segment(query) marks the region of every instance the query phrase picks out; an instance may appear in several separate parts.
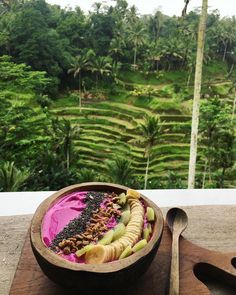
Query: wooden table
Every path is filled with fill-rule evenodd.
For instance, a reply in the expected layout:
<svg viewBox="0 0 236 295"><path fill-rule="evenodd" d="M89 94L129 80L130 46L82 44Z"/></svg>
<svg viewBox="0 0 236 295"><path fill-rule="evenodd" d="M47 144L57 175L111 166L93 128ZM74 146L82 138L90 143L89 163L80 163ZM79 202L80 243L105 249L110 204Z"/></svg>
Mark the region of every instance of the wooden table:
<svg viewBox="0 0 236 295"><path fill-rule="evenodd" d="M183 207L189 216L189 223L188 227L184 233L184 237L196 244L209 249L227 252L232 252L236 250L236 206L193 206L191 207ZM0 217L0 285L1 295L8 295L10 287L18 261L25 236L29 226L32 215L26 215L22 216L14 216ZM208 283L208 286L214 294L220 295L233 294L230 290L214 281ZM168 208L161 208L163 212L164 216Z"/></svg>

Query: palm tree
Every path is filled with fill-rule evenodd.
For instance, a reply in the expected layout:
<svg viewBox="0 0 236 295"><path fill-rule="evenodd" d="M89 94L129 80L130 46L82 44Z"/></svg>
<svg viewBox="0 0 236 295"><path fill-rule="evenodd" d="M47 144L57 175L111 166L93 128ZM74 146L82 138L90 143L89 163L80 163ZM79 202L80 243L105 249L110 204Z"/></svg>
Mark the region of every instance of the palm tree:
<svg viewBox="0 0 236 295"><path fill-rule="evenodd" d="M101 6L102 8L102 3L98 2L95 2L93 5L94 11L95 9L96 14L99 14L100 12Z"/></svg>
<svg viewBox="0 0 236 295"><path fill-rule="evenodd" d="M69 74L73 73L75 79L79 74L79 101L80 113L81 111L81 92L82 78L81 71L86 68L88 64L88 60L86 56L85 56L80 55L76 56L72 64L71 63L71 67L68 71L68 75Z"/></svg>
<svg viewBox="0 0 236 295"><path fill-rule="evenodd" d="M119 82L118 75L122 65L120 62L113 62L112 65L111 70L111 74L114 80L114 82L118 84Z"/></svg>
<svg viewBox="0 0 236 295"><path fill-rule="evenodd" d="M134 47L134 51L133 64L134 68L136 68L137 56L137 52L138 48L144 44L145 42L145 29L142 25L141 23L137 23L137 24L133 26L128 29L128 40Z"/></svg>
<svg viewBox="0 0 236 295"><path fill-rule="evenodd" d="M190 1L191 0L184 0L185 4L185 5L182 11L182 16L184 17L187 13L187 8Z"/></svg>
<svg viewBox="0 0 236 295"><path fill-rule="evenodd" d="M150 16L149 23L149 28L152 38L153 36L154 43L156 43L158 38L159 38L161 28L163 20L163 16L161 12L159 11L155 11L157 12L153 15L155 16Z"/></svg>
<svg viewBox="0 0 236 295"><path fill-rule="evenodd" d="M96 91L98 87L98 83L99 75L102 77L105 75L109 75L111 72L111 68L112 68L111 64L111 60L109 57L99 56L98 57L93 59L90 63L90 70L96 74Z"/></svg>
<svg viewBox="0 0 236 295"><path fill-rule="evenodd" d="M132 26L137 23L138 19L138 14L137 16L138 12L137 7L134 5L132 5L127 13L127 18L128 24L129 22Z"/></svg>
<svg viewBox="0 0 236 295"><path fill-rule="evenodd" d="M194 94L193 104L192 117L191 139L190 150L189 169L188 180L188 188L193 190L195 183L196 162L197 152L197 146L198 130L199 120L200 98L201 86L202 74L202 70L204 50L205 36L206 26L207 14L208 0L202 0L202 11L199 23L198 36L197 50L196 65L195 71Z"/></svg>
<svg viewBox="0 0 236 295"><path fill-rule="evenodd" d="M92 182L96 181L97 175L97 174L94 170L86 168L82 168L82 170L81 168L77 174L78 183L79 182L81 183L86 182Z"/></svg>
<svg viewBox="0 0 236 295"><path fill-rule="evenodd" d="M81 134L81 128L76 125L77 126L72 126L70 121L64 118L60 120L57 118L53 120L52 121L52 135L54 139L55 145L56 150L62 151L66 159L66 167L68 171L70 167L71 156L73 144L73 139L78 139L80 134Z"/></svg>
<svg viewBox="0 0 236 295"><path fill-rule="evenodd" d="M215 38L217 41L220 53L222 54L222 58L223 62L224 62L227 56L227 55L231 55L234 51L235 37L236 30L235 29L235 25L232 25L232 22L230 18L223 18L219 24L215 27Z"/></svg>
<svg viewBox="0 0 236 295"><path fill-rule="evenodd" d="M147 158L145 173L145 177L144 188L145 190L147 188L148 174L149 169L150 157L153 146L157 143L158 139L162 133L162 124L160 123L160 119L156 116L145 116L145 119L143 124L142 122L139 126L140 129L143 137L142 142L145 146L144 156Z"/></svg>
<svg viewBox="0 0 236 295"><path fill-rule="evenodd" d="M26 170L20 170L15 167L14 162L7 162L3 164L3 165L0 169L0 190L9 192L10 191L17 191L24 183L27 179L29 176L29 172Z"/></svg>
<svg viewBox="0 0 236 295"><path fill-rule="evenodd" d="M10 11L13 6L18 3L18 2L19 1L13 0L0 0L0 15L2 15L7 12ZM20 0L19 2L20 3Z"/></svg>
<svg viewBox="0 0 236 295"><path fill-rule="evenodd" d="M112 161L107 161L106 163L107 173L112 182L128 186L133 180L133 174L134 172L131 166L131 162L125 158L121 158L119 157Z"/></svg>
<svg viewBox="0 0 236 295"><path fill-rule="evenodd" d="M113 38L110 43L110 47L109 52L110 56L117 62L118 62L119 57L123 56L123 47L125 47L125 43L123 39L116 37L118 38Z"/></svg>
<svg viewBox="0 0 236 295"><path fill-rule="evenodd" d="M183 51L185 46L186 45L179 41L181 40L171 38L173 39L171 39L163 42L160 42L158 45L158 56L165 61L166 65L167 63L166 70L169 71L175 68L175 64L179 64L179 68L182 63L183 63L184 57Z"/></svg>

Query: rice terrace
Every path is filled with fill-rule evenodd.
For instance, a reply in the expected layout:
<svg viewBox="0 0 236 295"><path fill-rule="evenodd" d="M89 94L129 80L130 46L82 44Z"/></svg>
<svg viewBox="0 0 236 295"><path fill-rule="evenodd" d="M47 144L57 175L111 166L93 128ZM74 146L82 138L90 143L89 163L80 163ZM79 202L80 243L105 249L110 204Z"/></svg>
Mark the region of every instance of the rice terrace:
<svg viewBox="0 0 236 295"><path fill-rule="evenodd" d="M99 181L108 181L131 186L137 189L148 188L187 188L189 165L191 127L198 29L200 14L199 10L190 11L183 16L168 16L158 10L152 14L142 16L134 6L129 6L125 0L113 1L113 5L95 3L88 13L83 12L79 6L73 9L49 4L42 0L32 1L11 1L1 0L0 5L0 118L1 125L0 138L0 191L29 190L55 190L76 182ZM236 186L235 146L236 54L236 17L221 17L218 11L208 11L202 74L201 99L195 184L197 188L214 188L219 187L232 188Z"/></svg>

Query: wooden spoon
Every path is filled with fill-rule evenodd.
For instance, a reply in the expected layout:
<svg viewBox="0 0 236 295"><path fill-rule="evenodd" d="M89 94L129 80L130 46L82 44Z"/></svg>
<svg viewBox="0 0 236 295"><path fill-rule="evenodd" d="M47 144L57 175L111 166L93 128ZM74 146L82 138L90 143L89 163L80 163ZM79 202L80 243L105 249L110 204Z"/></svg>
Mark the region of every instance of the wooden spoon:
<svg viewBox="0 0 236 295"><path fill-rule="evenodd" d="M179 237L183 231L184 231L187 226L188 222L188 218L186 212L183 210L179 208L172 208L167 212L166 219L167 224L172 233L172 251L170 279L169 294L170 295L178 295L179 293Z"/></svg>

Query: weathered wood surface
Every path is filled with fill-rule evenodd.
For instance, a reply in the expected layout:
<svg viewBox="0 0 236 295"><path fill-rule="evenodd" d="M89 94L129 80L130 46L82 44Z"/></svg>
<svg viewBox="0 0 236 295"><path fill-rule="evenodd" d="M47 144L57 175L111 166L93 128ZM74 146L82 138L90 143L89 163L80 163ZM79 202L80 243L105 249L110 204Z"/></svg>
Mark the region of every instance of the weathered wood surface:
<svg viewBox="0 0 236 295"><path fill-rule="evenodd" d="M8 295L10 287L20 255L21 251L25 238L27 232L33 215L25 215L23 216L0 217L0 291L0 295Z"/></svg>
<svg viewBox="0 0 236 295"><path fill-rule="evenodd" d="M235 229L236 221L236 206L201 206L199 207L195 206L193 207L183 207L188 214L189 218L189 223L188 227L184 233L184 237L196 244L209 249L227 252L236 252L236 233ZM0 286L1 294L4 295L8 294L14 273L19 257L21 248L30 222L31 216L15 216L11 217L0 217ZM222 291L220 284L210 282L212 291L214 289L214 294L236 294L229 290L227 291ZM162 208L164 216L168 208Z"/></svg>
<svg viewBox="0 0 236 295"><path fill-rule="evenodd" d="M132 276L134 272L130 271L129 277L127 273L123 278L122 284L127 283L126 287L120 288L113 288L110 278L107 281L107 287L98 293L98 287L94 287L97 282L90 280L85 284L85 280L74 289L62 288L56 285L43 274L33 255L31 250L29 236L27 236L10 292L10 295L26 295L24 294L35 295L41 294L48 295L61 295L73 293L80 293L84 295L93 295L95 289L97 294L110 295L152 295L156 294L161 295L166 295L168 291L169 281L169 273L171 257L171 235L166 225L165 226L160 247L156 256L147 271L141 278ZM236 257L236 251L226 254L219 252L208 250L195 245L181 237L180 240L180 288L180 295L210 295L213 283L218 283L217 290L219 295L236 295L236 268L231 264L231 260ZM81 279L81 275L74 275L74 280ZM193 273L197 266L196 277ZM80 286L87 287L86 289L81 290ZM91 292L88 292L89 285L90 287ZM53 270L51 268L50 277Z"/></svg>

